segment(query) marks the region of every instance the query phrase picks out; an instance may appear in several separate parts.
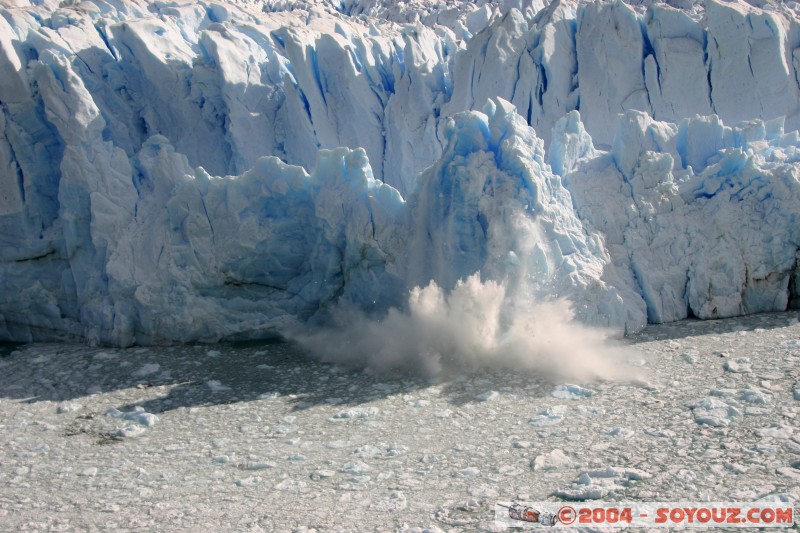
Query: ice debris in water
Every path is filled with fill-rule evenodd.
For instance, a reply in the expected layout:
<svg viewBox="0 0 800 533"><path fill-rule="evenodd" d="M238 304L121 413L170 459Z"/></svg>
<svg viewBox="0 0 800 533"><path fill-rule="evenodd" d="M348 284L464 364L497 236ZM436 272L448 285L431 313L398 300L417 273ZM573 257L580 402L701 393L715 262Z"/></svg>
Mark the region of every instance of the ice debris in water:
<svg viewBox="0 0 800 533"><path fill-rule="evenodd" d="M715 427L725 427L729 425L734 417L741 416L741 411L735 407L727 403L716 398L704 398L690 405L693 412L695 421L699 424L703 424Z"/></svg>
<svg viewBox="0 0 800 533"><path fill-rule="evenodd" d="M378 414L381 411L375 407L356 407L344 410L337 413L332 419L333 420L364 419L372 417Z"/></svg>
<svg viewBox="0 0 800 533"><path fill-rule="evenodd" d="M726 361L723 365L724 369L729 372L736 373L748 373L752 372L752 363L749 358L743 357L739 357L741 358L731 359Z"/></svg>
<svg viewBox="0 0 800 533"><path fill-rule="evenodd" d="M135 406L132 411L126 412L122 412L112 406L106 410L105 415L114 418L122 420L131 421L146 427L153 427L158 421L158 417L151 413L146 412L141 406Z"/></svg>
<svg viewBox="0 0 800 533"><path fill-rule="evenodd" d="M475 400L483 402L493 400L499 397L499 392L495 391L486 391L486 392L479 394L475 396Z"/></svg>
<svg viewBox="0 0 800 533"><path fill-rule="evenodd" d="M533 426L549 426L558 424L562 422L568 410L567 406L560 405L552 406L540 412L540 413L529 419L529 424Z"/></svg>
<svg viewBox="0 0 800 533"><path fill-rule="evenodd" d="M555 449L548 453L539 455L534 460L532 465L534 470L558 470L572 465L572 460L560 449Z"/></svg>
<svg viewBox="0 0 800 533"><path fill-rule="evenodd" d="M580 473L576 482L567 488L554 491L553 495L563 499L576 501L601 499L607 497L613 497L617 493L623 492L637 482L648 479L652 477L649 473L635 468L607 467L601 469L586 471Z"/></svg>
<svg viewBox="0 0 800 533"><path fill-rule="evenodd" d="M593 390L578 385L570 384L561 384L551 391L551 396L559 399L576 400L590 397L594 394Z"/></svg>

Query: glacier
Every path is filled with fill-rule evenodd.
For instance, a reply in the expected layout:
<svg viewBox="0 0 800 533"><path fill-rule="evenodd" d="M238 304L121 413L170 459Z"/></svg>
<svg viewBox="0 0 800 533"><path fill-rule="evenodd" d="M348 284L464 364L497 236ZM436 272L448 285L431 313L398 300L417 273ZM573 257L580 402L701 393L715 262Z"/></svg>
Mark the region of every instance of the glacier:
<svg viewBox="0 0 800 533"><path fill-rule="evenodd" d="M70 4L5 0L0 11L0 339L21 341L68 338L120 345L261 338L278 335L297 321L315 320L344 302L376 316L403 305L410 290L433 282L447 292L472 275L505 283L515 305L564 297L581 321L626 332L687 317L713 318L784 309L800 302L799 272L800 4L763 1L650 2L500 1L430 3L273 1L212 2L91 0Z"/></svg>

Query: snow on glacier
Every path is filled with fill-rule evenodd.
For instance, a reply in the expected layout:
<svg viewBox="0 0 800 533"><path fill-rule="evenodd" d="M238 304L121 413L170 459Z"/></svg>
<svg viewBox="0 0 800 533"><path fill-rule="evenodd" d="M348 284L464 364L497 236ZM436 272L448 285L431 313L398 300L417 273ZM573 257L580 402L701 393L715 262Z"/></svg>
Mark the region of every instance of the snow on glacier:
<svg viewBox="0 0 800 533"><path fill-rule="evenodd" d="M689 316L711 318L787 308L797 298L798 134L800 19L791 5L709 1L689 9L609 3L506 1L420 10L374 2L242 2L230 3L84 2L74 6L3 4L0 27L0 333L5 339L28 340L64 335L117 344L265 337L348 304L369 315L407 308L409 291L435 286L445 297L471 275L504 288L502 320L506 326L544 300L566 298L582 321L628 331Z"/></svg>

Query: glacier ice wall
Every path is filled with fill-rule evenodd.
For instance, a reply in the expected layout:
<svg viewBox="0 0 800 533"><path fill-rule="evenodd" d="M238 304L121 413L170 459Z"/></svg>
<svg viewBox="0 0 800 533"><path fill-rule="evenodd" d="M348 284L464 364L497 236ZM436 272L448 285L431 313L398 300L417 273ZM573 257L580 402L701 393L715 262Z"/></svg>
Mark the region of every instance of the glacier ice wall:
<svg viewBox="0 0 800 533"><path fill-rule="evenodd" d="M417 10L416 3L280 1L220 3L88 1L73 5L17 0L0 9L0 337L25 340L65 335L121 344L269 336L295 318L308 319L341 299L375 312L403 302L408 290L433 280L446 290L477 271L535 299L568 297L584 321L634 330L646 323L784 309L797 295L797 135L800 95L800 16L790 4L709 1L689 9L610 2L524 1L457 3Z"/></svg>
<svg viewBox="0 0 800 533"><path fill-rule="evenodd" d="M650 322L666 322L691 316L713 318L784 309L797 297L797 286L790 278L796 276L799 238L797 201L800 190L798 132L784 133L782 118L767 122L756 120L736 129L724 126L716 116L687 119L677 124L656 121L643 112L629 111L620 119L610 151L595 151L577 112L573 111L557 125L552 153L563 157L557 166L570 193L577 212L587 231L598 230L604 237L616 271L643 298Z"/></svg>

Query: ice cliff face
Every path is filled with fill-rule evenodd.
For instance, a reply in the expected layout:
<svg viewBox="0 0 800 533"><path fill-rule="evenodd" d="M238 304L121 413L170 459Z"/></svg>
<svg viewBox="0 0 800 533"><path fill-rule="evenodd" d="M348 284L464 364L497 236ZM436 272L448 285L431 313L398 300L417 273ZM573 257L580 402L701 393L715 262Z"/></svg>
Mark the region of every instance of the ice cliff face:
<svg viewBox="0 0 800 533"><path fill-rule="evenodd" d="M616 272L643 298L650 322L666 322L690 316L712 318L783 309L797 296L797 287L790 277L795 275L798 238L796 201L800 192L798 164L798 132L784 134L782 118L771 122L753 121L739 128L726 128L716 116L687 119L677 125L655 121L643 112L629 111L620 119L611 150L604 152L595 151L576 111L569 114L557 124L551 157L561 158L555 166L563 176L579 215L588 231L594 229L603 234Z"/></svg>
<svg viewBox="0 0 800 533"><path fill-rule="evenodd" d="M19 0L0 9L0 337L25 341L62 334L121 344L269 336L291 320L309 318L341 299L375 311L401 303L408 289L434 280L445 289L477 271L535 299L567 296L585 321L634 330L649 321L670 321L692 315L706 318L786 308L797 293L798 210L797 129L800 124L800 12L789 4L710 1L686 6L518 1L440 4L439 8L380 2L84 2L62 7L50 1L35 6Z"/></svg>

